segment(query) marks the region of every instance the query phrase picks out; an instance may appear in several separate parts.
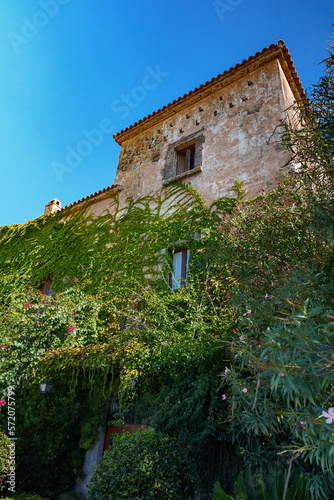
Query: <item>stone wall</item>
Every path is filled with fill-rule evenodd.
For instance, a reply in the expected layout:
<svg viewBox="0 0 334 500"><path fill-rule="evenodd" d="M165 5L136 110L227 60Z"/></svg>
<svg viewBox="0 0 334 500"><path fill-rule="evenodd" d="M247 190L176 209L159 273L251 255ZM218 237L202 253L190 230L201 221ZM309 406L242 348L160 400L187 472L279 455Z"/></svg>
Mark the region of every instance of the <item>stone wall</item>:
<svg viewBox="0 0 334 500"><path fill-rule="evenodd" d="M155 193L173 179L191 183L202 195L209 205L220 196L233 196L231 189L237 176L244 184L249 198L257 196L260 189L266 192L275 187L285 171L289 156L280 144L280 123L288 117L298 119L291 111L291 105L304 93L287 48L280 41L245 61L178 99L116 135L116 141L122 146L115 181L119 195L120 208L124 207L129 196L135 199ZM87 214L99 215L110 209L110 191L89 197L91 202ZM177 158L184 154L183 147L191 147L192 163L191 170L177 167Z"/></svg>
<svg viewBox="0 0 334 500"><path fill-rule="evenodd" d="M160 189L166 177L166 169L172 146L195 136L199 131L203 130L202 157L202 167L181 176L181 181L190 182L202 194L209 204L218 197L231 194L230 190L236 177L245 182L249 197L255 197L261 187L266 191L274 188L282 174L281 167L286 163L287 155L283 152L279 142L278 126L293 98L293 94L277 59L273 59L249 74L244 75L199 101L166 118L156 126L149 128L123 142L115 182L124 188L120 198L124 201L129 196L138 197L150 194Z"/></svg>

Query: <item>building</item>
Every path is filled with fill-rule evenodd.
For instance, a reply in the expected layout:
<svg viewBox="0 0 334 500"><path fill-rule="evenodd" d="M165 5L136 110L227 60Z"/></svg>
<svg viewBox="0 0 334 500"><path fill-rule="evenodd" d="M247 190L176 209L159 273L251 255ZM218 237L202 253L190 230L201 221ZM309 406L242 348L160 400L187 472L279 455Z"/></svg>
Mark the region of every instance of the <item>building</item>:
<svg viewBox="0 0 334 500"><path fill-rule="evenodd" d="M256 196L260 188L267 192L276 186L289 159L286 152L282 150L279 139L279 124L288 117L291 105L302 98L304 93L290 54L283 41L279 41L193 90L113 136L121 148L115 184L74 203L78 205L87 201L91 203L90 211L98 215L108 209L108 192L119 190L121 206L130 195L134 199L159 191L163 185L173 181L191 182L209 204L221 196L229 196L236 177L243 182L250 198Z"/></svg>
<svg viewBox="0 0 334 500"><path fill-rule="evenodd" d="M218 197L229 196L236 177L243 182L250 198L257 196L260 190L268 191L275 188L289 160L287 152L282 149L279 139L279 126L281 121L288 118L291 105L303 97L303 90L287 47L280 41L230 69L115 135L115 139L121 148L115 184L72 204L73 209L89 201L88 213L98 216L109 209L111 193L119 193L120 206L124 206L128 197L138 198L152 194L173 181L190 182L210 205ZM101 429L100 438L95 447L87 452L84 468L87 477L78 483L78 490L86 494L91 474L103 451L105 432ZM180 255L179 266L188 257Z"/></svg>

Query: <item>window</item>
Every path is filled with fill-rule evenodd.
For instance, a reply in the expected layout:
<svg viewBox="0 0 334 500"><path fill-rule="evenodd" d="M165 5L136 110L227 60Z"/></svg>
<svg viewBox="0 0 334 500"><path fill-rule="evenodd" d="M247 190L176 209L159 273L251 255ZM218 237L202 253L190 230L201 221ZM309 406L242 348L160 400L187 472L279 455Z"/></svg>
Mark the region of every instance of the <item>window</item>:
<svg viewBox="0 0 334 500"><path fill-rule="evenodd" d="M50 277L41 285L40 290L41 291L43 295L50 296L51 296L52 292L51 293L52 280Z"/></svg>
<svg viewBox="0 0 334 500"><path fill-rule="evenodd" d="M178 175L191 170L194 168L195 154L195 144L194 144L190 146L177 152L177 158L176 175Z"/></svg>
<svg viewBox="0 0 334 500"><path fill-rule="evenodd" d="M178 251L173 254L173 261L172 272L170 276L170 285L173 290L177 289L182 286L186 286L187 272L188 263L189 259L189 249L183 249Z"/></svg>
<svg viewBox="0 0 334 500"><path fill-rule="evenodd" d="M174 180L199 173L202 171L202 154L204 139L204 131L203 129L189 136L187 136L168 146L164 174L164 179L163 183L167 183Z"/></svg>

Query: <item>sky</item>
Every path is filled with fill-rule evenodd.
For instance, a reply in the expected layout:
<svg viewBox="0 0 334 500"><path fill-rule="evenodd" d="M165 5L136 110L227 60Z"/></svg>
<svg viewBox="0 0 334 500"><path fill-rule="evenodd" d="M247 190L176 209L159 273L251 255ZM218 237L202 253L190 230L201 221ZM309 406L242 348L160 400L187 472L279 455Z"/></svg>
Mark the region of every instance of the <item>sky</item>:
<svg viewBox="0 0 334 500"><path fill-rule="evenodd" d="M21 224L43 214L45 205L56 197L64 206L113 184L120 150L113 135L271 44L283 39L290 51L299 76L305 89L316 83L324 71L320 63L327 55L326 46L332 29L334 9L332 0L279 0L171 0L164 2L157 0L23 0L0 0L0 225Z"/></svg>

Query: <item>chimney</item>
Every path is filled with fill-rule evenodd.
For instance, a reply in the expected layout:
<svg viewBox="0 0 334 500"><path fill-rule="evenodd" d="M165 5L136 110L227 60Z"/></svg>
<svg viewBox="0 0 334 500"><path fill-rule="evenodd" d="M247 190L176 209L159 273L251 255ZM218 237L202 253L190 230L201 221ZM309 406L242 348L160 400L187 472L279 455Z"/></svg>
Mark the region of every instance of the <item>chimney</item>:
<svg viewBox="0 0 334 500"><path fill-rule="evenodd" d="M61 210L61 202L57 199L52 199L45 207L44 214L51 214Z"/></svg>

